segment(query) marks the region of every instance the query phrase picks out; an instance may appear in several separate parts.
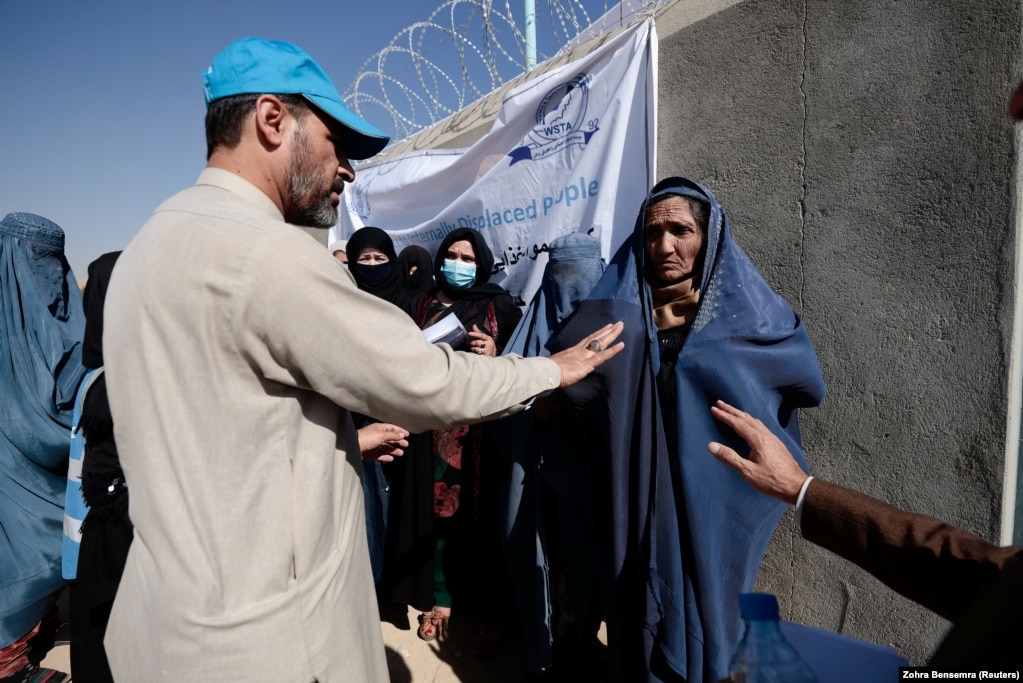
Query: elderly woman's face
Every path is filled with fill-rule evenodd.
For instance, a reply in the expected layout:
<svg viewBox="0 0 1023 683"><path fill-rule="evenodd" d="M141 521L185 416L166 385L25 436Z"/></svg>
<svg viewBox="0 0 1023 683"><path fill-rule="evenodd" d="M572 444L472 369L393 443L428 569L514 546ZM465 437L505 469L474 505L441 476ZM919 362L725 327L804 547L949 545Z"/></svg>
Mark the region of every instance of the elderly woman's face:
<svg viewBox="0 0 1023 683"><path fill-rule="evenodd" d="M700 266L698 262L704 242L704 237L687 201L683 197L672 196L655 204L647 210L644 226L645 251L651 274L663 284L673 284L690 276Z"/></svg>

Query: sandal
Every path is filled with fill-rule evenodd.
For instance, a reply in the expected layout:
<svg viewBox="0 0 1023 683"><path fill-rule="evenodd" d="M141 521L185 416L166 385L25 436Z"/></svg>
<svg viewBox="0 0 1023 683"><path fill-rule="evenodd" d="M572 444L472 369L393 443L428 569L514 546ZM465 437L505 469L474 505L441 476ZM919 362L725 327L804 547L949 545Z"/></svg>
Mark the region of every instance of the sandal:
<svg viewBox="0 0 1023 683"><path fill-rule="evenodd" d="M431 641L446 634L448 620L450 615L446 615L434 610L434 611L421 613L418 618L419 626L417 632L417 636L424 641Z"/></svg>
<svg viewBox="0 0 1023 683"><path fill-rule="evenodd" d="M434 620L434 616L433 612L423 612L418 617L419 627L417 631L418 638L424 641L431 641L435 639L437 635L437 629Z"/></svg>

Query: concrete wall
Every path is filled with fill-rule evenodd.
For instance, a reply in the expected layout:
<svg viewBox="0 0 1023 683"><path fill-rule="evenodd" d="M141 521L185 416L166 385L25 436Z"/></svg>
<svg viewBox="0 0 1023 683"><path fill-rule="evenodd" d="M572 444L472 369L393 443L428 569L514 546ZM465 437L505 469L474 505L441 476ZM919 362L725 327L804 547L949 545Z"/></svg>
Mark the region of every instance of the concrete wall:
<svg viewBox="0 0 1023 683"><path fill-rule="evenodd" d="M1015 134L1005 106L1020 75L1020 5L1009 1L963 2L927 0L750 0L732 4L695 24L685 20L687 0L681 0L657 17L660 52L658 175L688 175L709 185L729 213L736 238L774 286L803 314L817 348L829 391L824 406L802 416L807 456L817 474L912 510L934 515L997 543L1001 511L1015 283ZM923 663L949 624L894 593L860 569L801 540L789 515L775 534L757 586L779 595L785 617L895 647L913 663Z"/></svg>
<svg viewBox="0 0 1023 683"><path fill-rule="evenodd" d="M1017 181L1015 173L1017 132L1005 113L1008 97L1020 77L1021 8L1018 0L679 0L658 12L659 60L658 176L686 175L710 186L729 213L736 238L769 280L805 318L818 352L829 391L824 406L803 414L804 442L814 473L912 510L936 516L998 542L1009 405L1015 298ZM756 587L778 594L786 618L893 646L914 664L924 663L949 624L901 597L855 566L800 539L789 513L774 537ZM498 92L391 151L470 145L486 131L500 104Z"/></svg>

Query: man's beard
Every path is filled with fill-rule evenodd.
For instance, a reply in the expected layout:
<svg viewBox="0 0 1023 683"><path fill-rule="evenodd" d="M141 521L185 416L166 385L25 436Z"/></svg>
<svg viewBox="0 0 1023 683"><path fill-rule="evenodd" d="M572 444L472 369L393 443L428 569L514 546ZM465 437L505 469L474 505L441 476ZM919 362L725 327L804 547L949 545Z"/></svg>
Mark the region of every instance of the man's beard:
<svg viewBox="0 0 1023 683"><path fill-rule="evenodd" d="M343 190L342 180L333 178L325 183L321 172L309 162L309 146L304 128L301 123L296 127L294 143L288 169L288 203L284 220L294 225L316 228L331 228L338 222L338 210L331 201L330 194L334 190L340 195Z"/></svg>

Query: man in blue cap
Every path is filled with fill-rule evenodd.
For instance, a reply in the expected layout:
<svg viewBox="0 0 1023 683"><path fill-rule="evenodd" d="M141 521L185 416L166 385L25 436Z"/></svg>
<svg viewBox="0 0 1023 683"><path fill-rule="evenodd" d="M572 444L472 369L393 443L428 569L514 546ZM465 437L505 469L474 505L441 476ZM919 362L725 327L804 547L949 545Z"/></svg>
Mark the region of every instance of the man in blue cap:
<svg viewBox="0 0 1023 683"><path fill-rule="evenodd" d="M345 108L336 89L310 55L288 43L245 37L218 55L205 75L208 163L196 184L161 204L120 257L110 282L105 309L104 353L108 391L135 532L104 642L115 681L152 681L388 681L364 525L360 452L396 453L406 432L387 423L358 436L350 415L356 412L418 431L480 421L519 411L540 393L576 382L619 351L620 324L606 326L552 358L489 358L428 344L417 327L401 310L362 290L326 249L294 226L325 228L334 224L343 188L355 175L349 160L370 157L386 146L387 136Z"/></svg>
<svg viewBox="0 0 1023 683"><path fill-rule="evenodd" d="M331 228L337 221L337 208L345 182L352 182L355 174L348 160L364 160L381 151L389 141L385 134L346 108L336 88L313 58L293 44L256 38L247 38L236 41L217 57L204 75L208 166L236 172L265 193L281 211L285 220L296 225L317 228ZM267 146L283 154L293 142L288 165L278 164L275 155L264 154ZM262 146L251 149L241 146L244 133L255 133ZM251 119L237 125L255 111L255 131Z"/></svg>

